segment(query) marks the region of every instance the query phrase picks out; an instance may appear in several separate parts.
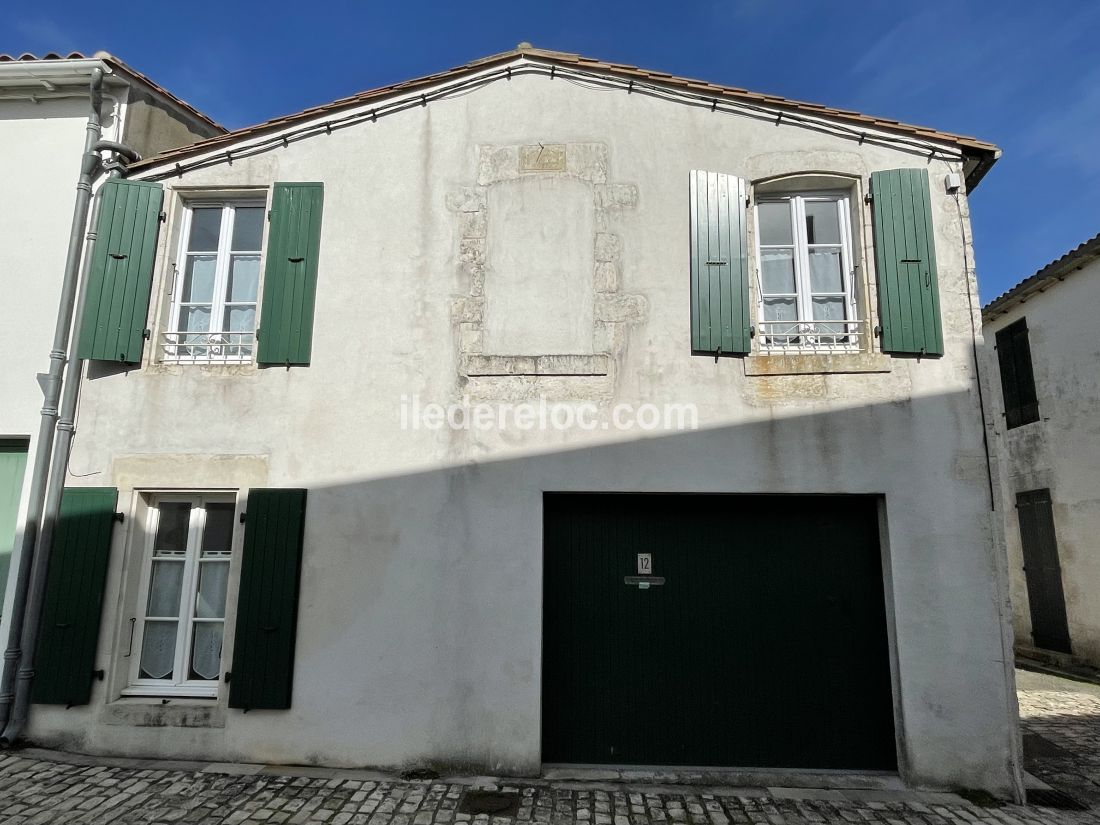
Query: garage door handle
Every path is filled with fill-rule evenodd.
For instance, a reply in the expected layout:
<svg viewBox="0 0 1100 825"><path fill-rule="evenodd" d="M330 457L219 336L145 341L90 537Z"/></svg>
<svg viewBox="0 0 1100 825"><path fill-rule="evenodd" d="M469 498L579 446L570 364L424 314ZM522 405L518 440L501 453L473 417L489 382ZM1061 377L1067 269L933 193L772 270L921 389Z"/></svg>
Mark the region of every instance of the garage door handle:
<svg viewBox="0 0 1100 825"><path fill-rule="evenodd" d="M649 576L624 576L624 584L631 586L637 586L644 589L652 586L665 585L665 577Z"/></svg>

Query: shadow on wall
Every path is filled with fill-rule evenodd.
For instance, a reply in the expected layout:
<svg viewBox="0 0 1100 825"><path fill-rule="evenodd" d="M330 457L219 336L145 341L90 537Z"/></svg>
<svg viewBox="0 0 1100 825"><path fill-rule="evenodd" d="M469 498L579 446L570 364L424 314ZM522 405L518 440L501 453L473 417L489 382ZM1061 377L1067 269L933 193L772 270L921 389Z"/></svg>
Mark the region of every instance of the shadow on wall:
<svg viewBox="0 0 1100 825"><path fill-rule="evenodd" d="M913 740L926 725L953 742L959 761L945 769L932 751L908 758L920 775L933 779L948 769L955 780L977 787L991 786L990 741L1004 742L1007 708L988 701L979 709L964 700L985 677L983 696L1004 695L1003 675L984 664L1001 655L998 619L987 606L997 603L988 515L988 485L977 415L962 392L894 402L475 463L309 489L294 690L353 708L367 702L379 715L369 723L374 741L386 741L384 762L397 765L409 759L531 772L538 729L543 643L544 496L546 492L852 494L884 496L891 541L886 599L889 618L905 625L912 642L905 656L913 693L937 693L935 719L913 720ZM745 539L746 512L727 508L730 547ZM805 528L804 541L825 548L817 531L828 528L815 521ZM762 507L758 518L776 519L776 534L791 527ZM375 428L375 438L419 436ZM810 660L808 646L788 654ZM737 598L737 582L731 582L729 598Z"/></svg>
<svg viewBox="0 0 1100 825"><path fill-rule="evenodd" d="M540 770L544 647L544 506L549 492L824 494L864 495L884 502L890 545L883 548L878 609L891 639L905 638L904 649L879 659L886 671L903 672L907 715L899 726L902 776L929 785L974 787L1004 792L1008 784L1008 711L1003 672L989 664L1001 656L1000 626L990 606L999 603L990 530L987 472L975 399L960 392L662 435L622 433L629 440L327 485L282 485L308 486L291 718L279 711L228 712L236 732L213 757L292 763L399 766L416 763L534 776ZM715 495L692 511L696 520L708 519L710 540L767 551L770 534L824 553L843 546L822 519L785 519L774 498L757 510ZM838 695L847 689L842 668L828 665L845 642L842 634L781 651L781 659L810 662L777 687L794 700L806 681ZM426 434L400 430L396 401L392 421L362 422L379 444ZM763 590L738 579L710 592L716 602L759 597ZM291 420L281 437L315 443L316 420ZM767 638L770 620L793 605L779 598L760 607L757 633ZM465 442L480 438L499 449L509 434L455 434ZM826 566L786 570L793 578L822 579ZM135 756L145 747L170 756L161 739L127 745ZM663 546L675 550L678 533L665 512ZM709 628L699 631L719 646L737 635ZM765 378L754 386L775 389L806 384ZM194 396L177 412L184 417L208 401ZM222 669L234 658L231 621ZM698 537L685 521L684 548ZM660 576L666 557L654 554L654 574ZM112 639L128 614L112 619Z"/></svg>

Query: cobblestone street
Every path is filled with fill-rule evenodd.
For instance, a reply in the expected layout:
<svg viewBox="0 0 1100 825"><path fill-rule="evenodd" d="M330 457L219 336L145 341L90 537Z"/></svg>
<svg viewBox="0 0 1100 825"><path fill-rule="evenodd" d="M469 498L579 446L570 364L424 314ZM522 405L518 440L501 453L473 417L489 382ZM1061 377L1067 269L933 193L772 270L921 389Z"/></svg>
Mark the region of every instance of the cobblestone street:
<svg viewBox="0 0 1100 825"><path fill-rule="evenodd" d="M974 804L954 795L891 790L818 790L639 785L565 781L526 781L496 785L492 780L448 781L403 781L361 771L96 759L28 749L0 756L0 821L3 825L170 823L328 823L332 825L431 825L469 822L473 825L510 825L514 822L553 825L702 825L830 823L883 823L887 825L941 825L945 823L1100 823L1099 811L1072 812L1032 806ZM1051 785L1100 810L1100 688L1021 672L1021 703L1029 771ZM473 786L517 794L516 816L473 815L460 811L463 795Z"/></svg>
<svg viewBox="0 0 1100 825"><path fill-rule="evenodd" d="M1100 811L1100 686L1041 674L1017 671L1026 769L1030 774L1067 793L1096 811Z"/></svg>

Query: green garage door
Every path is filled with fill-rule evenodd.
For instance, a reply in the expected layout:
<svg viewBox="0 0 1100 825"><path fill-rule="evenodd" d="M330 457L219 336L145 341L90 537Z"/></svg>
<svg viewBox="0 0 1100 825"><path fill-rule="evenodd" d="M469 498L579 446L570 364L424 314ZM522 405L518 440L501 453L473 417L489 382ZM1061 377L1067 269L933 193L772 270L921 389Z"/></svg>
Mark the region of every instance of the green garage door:
<svg viewBox="0 0 1100 825"><path fill-rule="evenodd" d="M546 494L544 504L543 762L549 763L895 770L896 756L877 508L874 497L686 495Z"/></svg>
<svg viewBox="0 0 1100 825"><path fill-rule="evenodd" d="M3 615L3 604L13 545L16 522L27 456L28 441L0 439L0 615Z"/></svg>

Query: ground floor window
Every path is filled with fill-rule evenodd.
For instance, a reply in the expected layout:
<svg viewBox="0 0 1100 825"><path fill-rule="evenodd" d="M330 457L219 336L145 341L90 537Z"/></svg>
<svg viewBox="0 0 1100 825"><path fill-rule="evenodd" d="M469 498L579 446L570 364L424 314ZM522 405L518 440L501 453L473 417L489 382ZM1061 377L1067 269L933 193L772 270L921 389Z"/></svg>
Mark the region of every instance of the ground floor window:
<svg viewBox="0 0 1100 825"><path fill-rule="evenodd" d="M154 497L149 510L139 595L132 655L135 660L128 693L170 695L215 696L221 670L222 644L233 533L235 502L233 494L165 494Z"/></svg>

